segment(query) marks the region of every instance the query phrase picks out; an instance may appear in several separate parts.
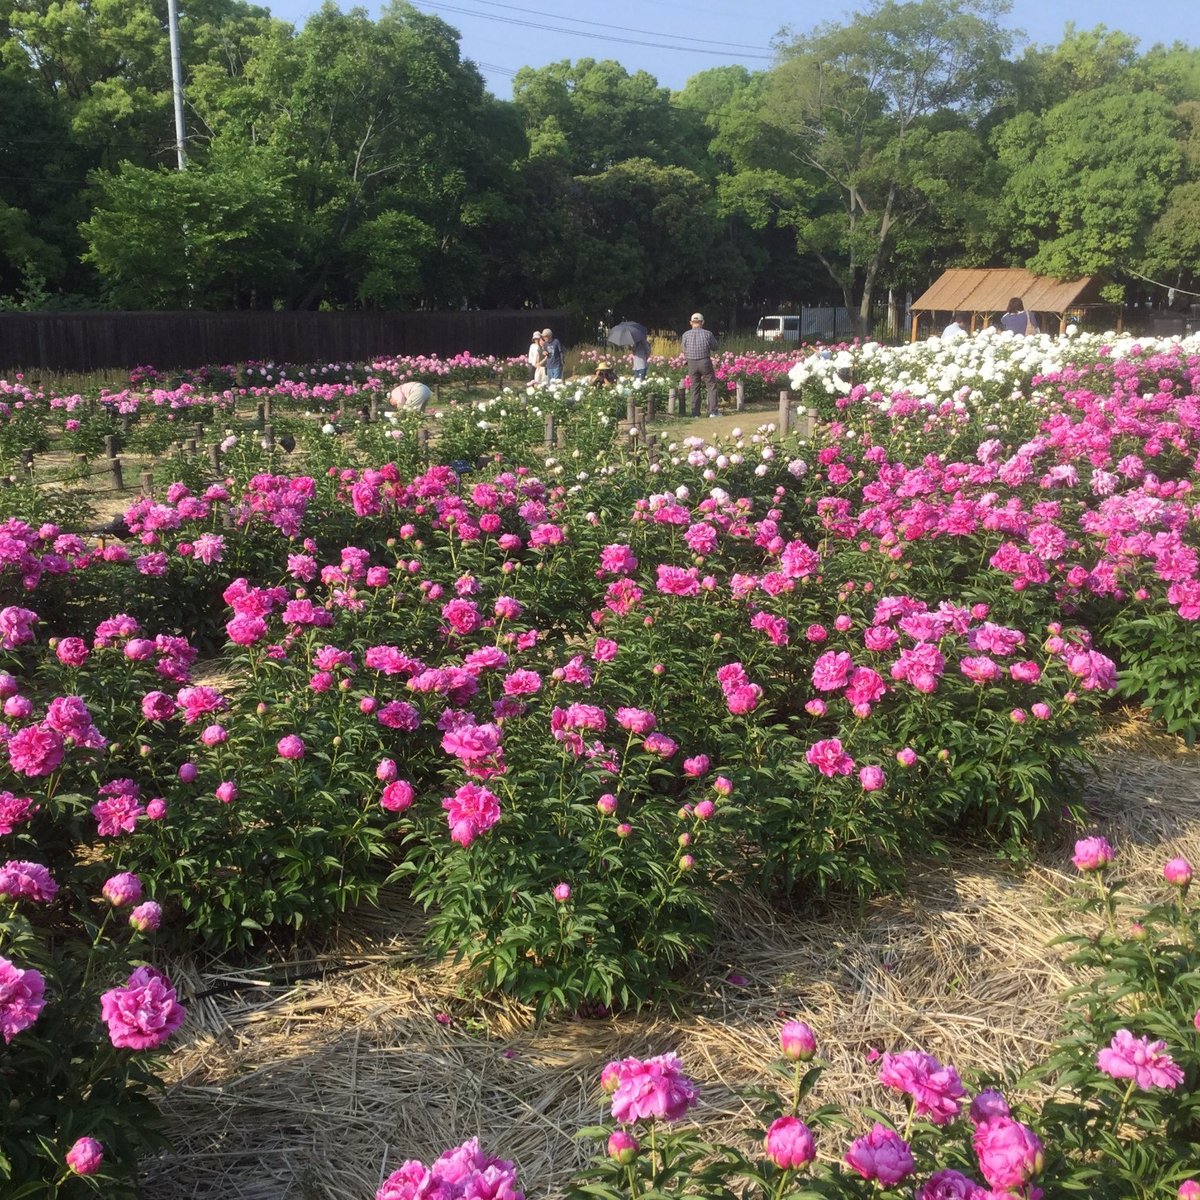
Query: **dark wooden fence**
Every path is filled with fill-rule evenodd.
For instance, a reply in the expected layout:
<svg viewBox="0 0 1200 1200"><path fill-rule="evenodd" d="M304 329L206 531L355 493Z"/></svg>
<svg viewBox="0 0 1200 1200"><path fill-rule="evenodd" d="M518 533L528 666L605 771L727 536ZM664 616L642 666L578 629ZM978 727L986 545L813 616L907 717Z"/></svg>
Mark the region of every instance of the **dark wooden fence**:
<svg viewBox="0 0 1200 1200"><path fill-rule="evenodd" d="M528 351L532 330L551 326L566 346L574 340L567 312L555 310L493 310L401 313L342 312L144 312L0 313L0 369L83 371L148 364L158 367L181 367L260 360L295 363L362 361L380 355L436 354L444 358L468 350L477 355L520 356Z"/></svg>

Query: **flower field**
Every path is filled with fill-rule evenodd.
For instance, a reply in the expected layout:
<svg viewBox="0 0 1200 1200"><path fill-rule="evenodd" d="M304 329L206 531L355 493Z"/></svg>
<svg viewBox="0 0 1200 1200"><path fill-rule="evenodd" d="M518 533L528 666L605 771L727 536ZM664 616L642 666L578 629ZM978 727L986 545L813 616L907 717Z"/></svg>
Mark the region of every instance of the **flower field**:
<svg viewBox="0 0 1200 1200"><path fill-rule="evenodd" d="M21 380L4 383L0 455L12 470L1 531L0 1029L1 1195L134 1195L139 1168L159 1151L153 1096L197 1002L172 965L215 954L248 970L274 947L326 937L348 915L400 894L424 911L423 952L451 965L464 1002L515 1005L541 1021L688 1009L700 964L717 951L730 903L868 905L904 892L913 860L976 851L1020 857L1037 841L1078 840L1075 862L1094 890L1095 926L1074 950L1081 979L1031 1105L1029 1080L975 1077L912 1046L881 1046L878 1084L904 1098L904 1116L823 1105L818 1084L826 1040L784 1013L781 1091L757 1095L758 1135L713 1142L687 1120L695 1086L669 1045L615 1059L602 1080L613 1101L596 1164L564 1188L571 1195L865 1196L881 1189L937 1197L1174 1195L1191 1176L1200 992L1188 863L1176 857L1133 934L1082 790L1102 715L1124 696L1191 746L1200 720L1200 576L1192 492L1200 444L1200 344L983 337L893 350L871 345L723 362L722 379L754 407L786 387L818 420L805 442L754 423L713 445L662 415L679 373L664 363L643 383L526 390L491 360L390 360L359 366L209 368L172 381L140 369L123 389L59 396ZM466 1141L442 1158L405 1155L402 1129L378 1171L380 1197L517 1195L522 1169ZM44 489L25 451L71 462L80 479L115 450L156 464L119 523L98 537L68 471ZM414 377L439 387L425 417L389 411L389 388Z"/></svg>

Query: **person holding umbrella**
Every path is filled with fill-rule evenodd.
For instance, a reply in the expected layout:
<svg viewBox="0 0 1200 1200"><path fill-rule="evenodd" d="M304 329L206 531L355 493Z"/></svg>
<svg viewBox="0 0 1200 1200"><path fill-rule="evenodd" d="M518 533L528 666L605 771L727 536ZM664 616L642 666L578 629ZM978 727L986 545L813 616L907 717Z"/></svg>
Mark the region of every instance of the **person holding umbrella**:
<svg viewBox="0 0 1200 1200"><path fill-rule="evenodd" d="M690 317L690 328L681 335L681 346L687 365L687 375L691 414L694 418L699 416L699 383L703 378L707 394L707 414L710 418L717 416L718 404L718 391L712 356L718 347L717 339L713 333L704 328L704 315L697 312Z"/></svg>
<svg viewBox="0 0 1200 1200"><path fill-rule="evenodd" d="M651 352L646 327L640 323L632 321L624 321L612 327L608 332L607 340L612 344L630 348L632 352L632 374L635 379L645 379L648 367L648 360Z"/></svg>

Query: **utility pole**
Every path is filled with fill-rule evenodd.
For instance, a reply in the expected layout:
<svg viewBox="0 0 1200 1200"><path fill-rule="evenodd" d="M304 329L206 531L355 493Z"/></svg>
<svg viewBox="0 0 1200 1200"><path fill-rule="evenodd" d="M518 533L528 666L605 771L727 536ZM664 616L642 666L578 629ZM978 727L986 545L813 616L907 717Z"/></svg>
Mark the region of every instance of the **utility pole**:
<svg viewBox="0 0 1200 1200"><path fill-rule="evenodd" d="M183 99L183 82L177 5L176 0L168 0L168 16L173 100L178 170L183 171L187 165Z"/></svg>

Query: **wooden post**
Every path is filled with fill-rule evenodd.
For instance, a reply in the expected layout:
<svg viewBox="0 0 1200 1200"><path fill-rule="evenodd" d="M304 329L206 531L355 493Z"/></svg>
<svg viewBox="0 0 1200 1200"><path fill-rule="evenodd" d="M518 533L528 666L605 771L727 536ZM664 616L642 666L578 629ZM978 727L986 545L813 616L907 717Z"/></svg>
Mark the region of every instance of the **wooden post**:
<svg viewBox="0 0 1200 1200"><path fill-rule="evenodd" d="M32 478L33 472L33 466L34 452L32 448L22 448L19 452L19 456L25 477L28 479Z"/></svg>
<svg viewBox="0 0 1200 1200"><path fill-rule="evenodd" d="M122 461L119 457L115 457L110 460L110 468L114 489L117 491L123 491L124 487Z"/></svg>
<svg viewBox="0 0 1200 1200"><path fill-rule="evenodd" d="M915 343L918 336L918 331L919 315L914 312L911 319L911 332L910 341Z"/></svg>
<svg viewBox="0 0 1200 1200"><path fill-rule="evenodd" d="M556 444L556 431L555 420L553 414L547 414L545 420L545 446L549 449L553 449Z"/></svg>
<svg viewBox="0 0 1200 1200"><path fill-rule="evenodd" d="M264 420L269 421L272 416L272 401L269 395L265 397L264 396L263 407Z"/></svg>
<svg viewBox="0 0 1200 1200"><path fill-rule="evenodd" d="M120 422L121 432L123 436L128 436L131 428L131 414L127 412L120 413Z"/></svg>
<svg viewBox="0 0 1200 1200"><path fill-rule="evenodd" d="M646 444L648 460L652 464L657 464L660 460L660 454L658 440L658 435L651 433L646 436Z"/></svg>
<svg viewBox="0 0 1200 1200"><path fill-rule="evenodd" d="M111 434L104 437L104 442L106 457L111 460L117 457L116 436Z"/></svg>
<svg viewBox="0 0 1200 1200"><path fill-rule="evenodd" d="M370 399L369 416L371 421L377 421L379 413L379 398L377 394L373 394Z"/></svg>
<svg viewBox="0 0 1200 1200"><path fill-rule="evenodd" d="M257 406L255 422L255 426L259 431L265 427L267 415L267 406L265 401L260 401Z"/></svg>
<svg viewBox="0 0 1200 1200"><path fill-rule="evenodd" d="M88 456L83 453L75 455L76 466L82 476L87 476L89 464Z"/></svg>
<svg viewBox="0 0 1200 1200"><path fill-rule="evenodd" d="M735 411L739 412L743 412L745 407L745 390L744 381L738 380L736 384L736 394Z"/></svg>
<svg viewBox="0 0 1200 1200"><path fill-rule="evenodd" d="M656 399L654 393L651 392L646 395L646 411L645 418L647 422L652 422L656 416Z"/></svg>
<svg viewBox="0 0 1200 1200"><path fill-rule="evenodd" d="M199 450L198 444L196 438L189 438L186 442L186 448L187 452L190 456L194 456L198 454Z"/></svg>
<svg viewBox="0 0 1200 1200"><path fill-rule="evenodd" d="M798 435L801 439L806 441L811 440L813 433L815 424L813 414L809 409L801 409L798 414L797 419L797 431Z"/></svg>
<svg viewBox="0 0 1200 1200"><path fill-rule="evenodd" d="M208 446L208 452L209 462L214 474L220 474L221 466L221 453L219 444L213 443Z"/></svg>
<svg viewBox="0 0 1200 1200"><path fill-rule="evenodd" d="M787 389L779 391L779 408L778 429L781 436L786 437L790 431L790 395Z"/></svg>
<svg viewBox="0 0 1200 1200"><path fill-rule="evenodd" d="M429 455L429 445L430 435L428 429L422 428L418 430L417 438L419 447L424 460L428 461Z"/></svg>
<svg viewBox="0 0 1200 1200"><path fill-rule="evenodd" d="M670 388L668 392L668 414L673 416L678 415L678 394L676 388Z"/></svg>
<svg viewBox="0 0 1200 1200"><path fill-rule="evenodd" d="M153 471L148 469L142 471L140 475L140 484L143 494L148 496L152 494L153 488Z"/></svg>
<svg viewBox="0 0 1200 1200"><path fill-rule="evenodd" d="M262 443L264 449L273 450L275 446L275 432L273 424L264 425Z"/></svg>
<svg viewBox="0 0 1200 1200"><path fill-rule="evenodd" d="M197 422L195 425L195 436L198 441L204 441L205 428L202 422Z"/></svg>
<svg viewBox="0 0 1200 1200"><path fill-rule="evenodd" d="M633 425L637 419L637 408L635 399L632 397L627 398L627 409L626 424Z"/></svg>

